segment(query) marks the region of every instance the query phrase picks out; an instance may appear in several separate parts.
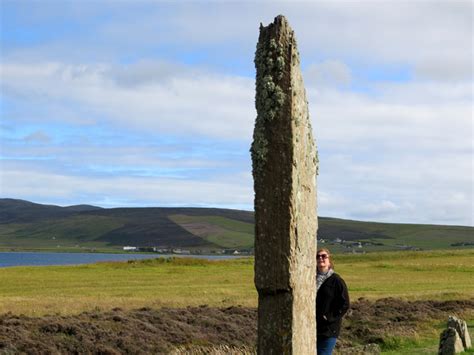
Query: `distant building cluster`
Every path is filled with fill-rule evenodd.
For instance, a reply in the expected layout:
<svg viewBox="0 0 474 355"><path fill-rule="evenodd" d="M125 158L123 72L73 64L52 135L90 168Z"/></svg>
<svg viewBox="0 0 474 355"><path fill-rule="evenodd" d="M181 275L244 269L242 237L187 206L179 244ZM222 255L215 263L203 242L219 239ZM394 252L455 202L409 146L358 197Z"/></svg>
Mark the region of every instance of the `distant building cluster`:
<svg viewBox="0 0 474 355"><path fill-rule="evenodd" d="M145 252L163 254L191 255L209 255L213 254L220 255L253 255L254 253L253 248L245 249L238 248L236 249L185 249L177 248L155 247L150 247L128 246L124 246L122 251L133 252Z"/></svg>
<svg viewBox="0 0 474 355"><path fill-rule="evenodd" d="M344 249L348 252L357 253L364 253L368 251L367 247L378 247L386 245L384 243L365 240L345 240L339 237L333 237L323 238L319 238L317 241L319 247L323 244L336 245ZM394 245L390 245L391 248L396 248L402 250L413 251L417 251L422 250L421 248L408 245L404 244L396 244ZM451 244L453 246L465 246L470 243L458 243L458 245Z"/></svg>
<svg viewBox="0 0 474 355"><path fill-rule="evenodd" d="M325 238L321 238L317 239L318 247L325 244L330 245L336 245L347 250L347 252L358 253L365 253L364 247L373 246L383 246L383 243L363 240L345 240L339 237L329 237Z"/></svg>

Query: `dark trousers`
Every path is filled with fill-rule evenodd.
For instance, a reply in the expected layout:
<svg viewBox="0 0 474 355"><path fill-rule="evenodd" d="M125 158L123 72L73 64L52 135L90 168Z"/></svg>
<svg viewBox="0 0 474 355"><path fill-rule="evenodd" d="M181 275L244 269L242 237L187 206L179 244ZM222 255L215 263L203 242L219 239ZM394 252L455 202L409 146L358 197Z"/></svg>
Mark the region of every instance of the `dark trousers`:
<svg viewBox="0 0 474 355"><path fill-rule="evenodd" d="M335 346L337 338L335 337L318 337L317 340L317 355L332 355L333 350Z"/></svg>

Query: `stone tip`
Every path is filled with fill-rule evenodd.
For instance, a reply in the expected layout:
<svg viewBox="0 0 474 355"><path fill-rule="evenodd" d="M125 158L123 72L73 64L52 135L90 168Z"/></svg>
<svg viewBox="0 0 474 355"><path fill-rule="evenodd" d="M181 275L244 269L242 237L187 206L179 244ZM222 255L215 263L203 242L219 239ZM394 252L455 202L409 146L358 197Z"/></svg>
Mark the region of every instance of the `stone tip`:
<svg viewBox="0 0 474 355"><path fill-rule="evenodd" d="M260 25L260 31L267 29L287 29L291 31L291 28L287 19L285 16L280 14L281 15L279 15L275 17L273 22L266 26L264 26L261 22Z"/></svg>
<svg viewBox="0 0 474 355"><path fill-rule="evenodd" d="M289 23L286 17L285 16L280 14L281 15L276 16L274 20L274 23L277 24L284 24L288 25Z"/></svg>

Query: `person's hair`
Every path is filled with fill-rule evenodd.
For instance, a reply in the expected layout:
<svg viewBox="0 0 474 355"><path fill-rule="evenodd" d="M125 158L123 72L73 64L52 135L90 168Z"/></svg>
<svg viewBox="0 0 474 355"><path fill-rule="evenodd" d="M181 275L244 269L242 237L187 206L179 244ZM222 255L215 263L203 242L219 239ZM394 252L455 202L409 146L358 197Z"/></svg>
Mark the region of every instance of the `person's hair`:
<svg viewBox="0 0 474 355"><path fill-rule="evenodd" d="M327 248L320 248L319 250L318 248L316 255L320 253L320 252L324 252L327 253L329 260L330 264L330 268L333 269L334 269L334 262L330 252Z"/></svg>

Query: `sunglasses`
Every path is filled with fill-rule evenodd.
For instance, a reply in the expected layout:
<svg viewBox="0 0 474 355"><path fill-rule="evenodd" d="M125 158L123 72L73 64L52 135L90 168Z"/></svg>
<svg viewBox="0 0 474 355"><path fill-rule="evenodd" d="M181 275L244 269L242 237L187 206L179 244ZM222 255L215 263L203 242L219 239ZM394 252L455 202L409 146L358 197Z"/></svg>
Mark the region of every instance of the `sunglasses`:
<svg viewBox="0 0 474 355"><path fill-rule="evenodd" d="M326 254L317 254L316 257L318 259L322 259L324 260L328 258L328 255Z"/></svg>

